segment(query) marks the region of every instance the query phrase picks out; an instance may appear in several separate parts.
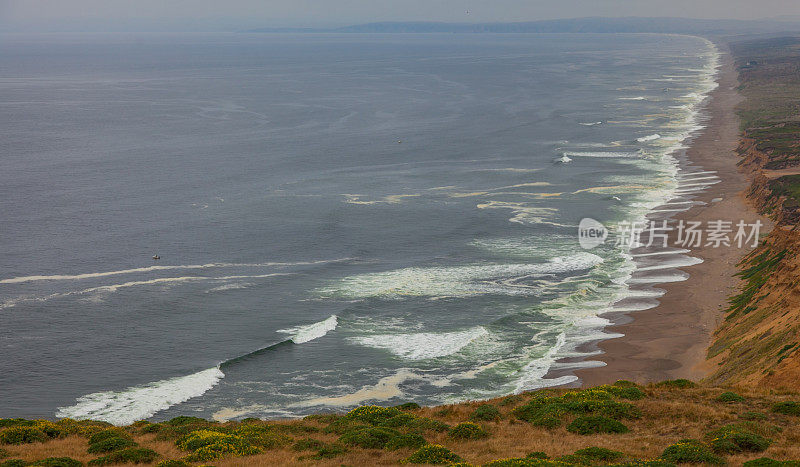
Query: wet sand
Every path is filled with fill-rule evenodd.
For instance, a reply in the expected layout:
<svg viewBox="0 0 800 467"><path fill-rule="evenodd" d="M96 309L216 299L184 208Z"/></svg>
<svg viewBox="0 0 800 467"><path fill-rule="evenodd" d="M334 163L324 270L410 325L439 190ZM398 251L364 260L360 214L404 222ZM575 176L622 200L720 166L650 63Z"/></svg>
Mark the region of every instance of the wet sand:
<svg viewBox="0 0 800 467"><path fill-rule="evenodd" d="M582 350L600 349L603 353L585 359L605 362L605 366L582 369L575 372L584 387L626 379L642 383L676 378L701 379L710 372L705 357L714 331L723 318L728 298L738 290L739 280L734 275L738 270L735 266L750 249L733 247L694 247L689 255L703 259L703 263L679 269L691 275L687 281L653 285L666 291L657 307L642 311L604 315L614 323L607 331L625 336L592 344ZM739 136L739 120L733 109L742 99L736 90L738 82L731 58L722 44L718 46L722 52L718 88L711 93L706 112L710 118L705 129L692 142L686 154L694 170L716 171L721 181L696 196L695 200L707 203L675 215L670 225L677 225L677 220L706 222L713 220L744 221L750 224L759 219L765 224L760 232L767 233L773 226L768 220L758 215L743 194L750 181L736 166L740 158L736 152ZM670 247L675 244L675 238L669 238Z"/></svg>

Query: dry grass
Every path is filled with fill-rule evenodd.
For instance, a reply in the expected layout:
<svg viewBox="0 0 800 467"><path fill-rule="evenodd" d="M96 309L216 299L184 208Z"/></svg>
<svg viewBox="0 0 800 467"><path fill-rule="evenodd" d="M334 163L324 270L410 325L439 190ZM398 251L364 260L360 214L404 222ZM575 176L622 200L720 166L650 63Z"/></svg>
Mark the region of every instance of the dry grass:
<svg viewBox="0 0 800 467"><path fill-rule="evenodd" d="M628 433L581 436L569 433L563 426L553 429L535 427L514 417L510 410L527 402L531 395L525 395L514 403L502 405L504 398L487 401L498 406L502 416L501 420L480 423L491 434L488 438L476 440L453 440L445 433L425 432L426 441L446 446L472 464L479 465L501 458L522 457L533 451L542 451L553 457L570 454L589 446L598 446L625 452L630 458L649 459L658 457L668 445L684 438L700 439L708 432L725 424L743 421L740 417L744 412L761 412L767 419L759 422L767 428L778 425L780 432L769 432L773 443L764 453L731 456L727 458L730 465L740 465L750 459L766 456L781 460L800 460L800 428L795 417L772 413L770 409L775 402L800 398L798 394L760 390L737 390L747 398L744 402L722 403L714 400L724 389L714 388L666 389L650 386L645 388L646 398L633 402L643 413L640 419L623 421L632 430ZM310 459L314 451L296 452L289 445L254 456L225 458L208 463L221 467L232 466L317 465L322 466L361 465L397 465L412 453L413 449L388 450L351 448L345 453L330 459ZM96 456L86 453L87 443L85 438L74 435L44 443L4 447L13 457L31 461L48 457L68 456L86 463ZM465 403L450 406L423 408L411 411L416 415L442 421L452 425L468 420L479 403ZM338 435L314 430L328 425L313 420L271 421L270 426L306 427L313 431L309 433L290 432L293 440L308 438L330 443L338 440ZM159 453L162 459L178 459L188 455L171 441L156 440L155 434L133 435L136 442ZM237 422L229 422L227 426L236 426Z"/></svg>

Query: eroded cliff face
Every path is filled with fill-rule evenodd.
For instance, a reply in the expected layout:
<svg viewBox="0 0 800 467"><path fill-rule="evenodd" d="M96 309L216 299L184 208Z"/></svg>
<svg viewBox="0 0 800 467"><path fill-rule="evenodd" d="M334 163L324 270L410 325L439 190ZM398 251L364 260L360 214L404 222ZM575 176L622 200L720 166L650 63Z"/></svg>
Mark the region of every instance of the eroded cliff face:
<svg viewBox="0 0 800 467"><path fill-rule="evenodd" d="M752 183L746 194L759 211L771 217L776 223L775 229L763 238L760 246L742 261L739 274L743 281L741 292L732 297L723 323L716 331L707 355L714 370L707 380L712 384L743 385L788 389L800 388L800 256L800 167L800 47L800 38L774 47L767 40L732 47L740 71L741 91L746 99L739 110L742 121L742 138L738 151L741 157L740 168L751 176Z"/></svg>

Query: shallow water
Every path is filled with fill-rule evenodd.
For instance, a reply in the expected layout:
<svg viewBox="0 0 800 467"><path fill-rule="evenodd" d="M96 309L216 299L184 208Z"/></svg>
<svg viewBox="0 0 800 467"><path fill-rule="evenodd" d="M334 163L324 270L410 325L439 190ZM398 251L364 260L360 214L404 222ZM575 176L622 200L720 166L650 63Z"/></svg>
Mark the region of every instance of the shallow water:
<svg viewBox="0 0 800 467"><path fill-rule="evenodd" d="M649 285L684 277L666 268L693 261L681 253L638 259L645 273L630 280L635 264L626 250L609 244L584 252L578 245L576 225L585 216L607 223L638 219L673 196L713 183L713 174L679 175L679 161L685 139L702 126L702 99L712 87L717 51L703 38L660 35L5 35L0 43L0 133L0 188L3 218L0 264L0 387L2 416L95 418L120 423L185 414L227 417L298 416L324 407L340 409L363 402L392 403L411 400L426 404L487 397L573 381L573 376L545 379L556 358L576 355L579 343L604 336L602 314L612 309L645 309L660 292Z"/></svg>

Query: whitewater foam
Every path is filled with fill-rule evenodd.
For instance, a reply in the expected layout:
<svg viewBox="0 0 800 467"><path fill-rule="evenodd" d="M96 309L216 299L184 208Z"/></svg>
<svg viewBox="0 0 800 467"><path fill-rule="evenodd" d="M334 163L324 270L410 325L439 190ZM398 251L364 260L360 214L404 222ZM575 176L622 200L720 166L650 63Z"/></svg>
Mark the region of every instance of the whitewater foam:
<svg viewBox="0 0 800 467"><path fill-rule="evenodd" d="M317 291L322 295L340 295L353 298L360 298L380 296L389 298L407 296L462 297L484 294L522 295L538 293L537 289L521 285L511 284L507 280L539 274L562 274L590 269L603 262L603 258L590 253L582 252L573 255L553 258L551 261L531 264L501 264L420 268L414 267L384 272L370 273L346 277L335 284Z"/></svg>
<svg viewBox="0 0 800 467"><path fill-rule="evenodd" d="M356 337L349 339L353 342L369 347L387 350L395 355L407 360L422 360L442 357L454 354L460 351L477 339L485 336L490 333L481 325L464 331L433 333L387 334L362 337Z"/></svg>
<svg viewBox="0 0 800 467"><path fill-rule="evenodd" d="M302 344L324 336L329 332L336 329L338 323L338 319L336 315L331 315L330 317L322 321L308 325L276 331L278 332L292 335L289 340L296 344Z"/></svg>
<svg viewBox="0 0 800 467"><path fill-rule="evenodd" d="M112 391L93 393L78 398L75 405L58 409L56 417L63 418L67 417L79 420L89 419L103 421L119 426L131 424L136 421L148 418L159 412L172 406L202 395L217 384L225 376L218 366L189 375L154 382L139 386L131 387L121 391Z"/></svg>

